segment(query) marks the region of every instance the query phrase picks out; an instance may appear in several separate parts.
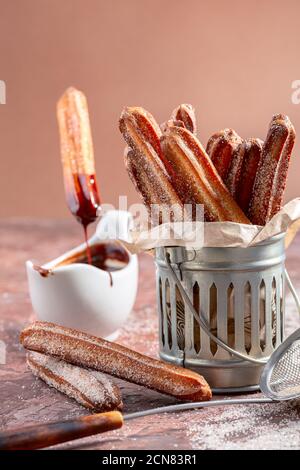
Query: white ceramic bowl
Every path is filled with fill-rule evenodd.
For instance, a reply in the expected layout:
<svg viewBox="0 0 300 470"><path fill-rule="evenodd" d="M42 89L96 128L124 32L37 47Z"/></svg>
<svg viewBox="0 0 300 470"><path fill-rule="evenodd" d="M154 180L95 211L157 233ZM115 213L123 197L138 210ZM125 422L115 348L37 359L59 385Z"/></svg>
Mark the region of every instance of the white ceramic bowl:
<svg viewBox="0 0 300 470"><path fill-rule="evenodd" d="M124 268L111 272L113 283L111 284L108 272L87 264L77 263L54 267L59 263L84 249L85 245L83 244L76 248L49 262L41 267L51 270L52 274L44 277L35 269L32 261L27 261L26 265L30 296L34 311L40 320L51 322L83 331L112 340L116 339L119 329L125 322L135 302L138 282L138 265L137 256L129 254L129 262ZM131 215L125 211L110 211L104 215L97 227L97 234L90 239L89 243L94 244L102 240L101 235L110 227L117 237L128 240L128 232L131 222Z"/></svg>

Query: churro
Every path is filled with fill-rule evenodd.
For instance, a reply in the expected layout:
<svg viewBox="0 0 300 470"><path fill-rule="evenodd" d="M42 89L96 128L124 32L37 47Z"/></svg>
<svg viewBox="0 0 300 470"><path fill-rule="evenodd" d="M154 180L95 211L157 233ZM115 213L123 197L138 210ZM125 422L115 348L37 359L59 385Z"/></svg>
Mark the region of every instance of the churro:
<svg viewBox="0 0 300 470"><path fill-rule="evenodd" d="M129 146L125 151L124 159L126 168L131 179L141 197L149 212L153 211L153 205L160 206L161 215L163 220L167 220L169 214L172 220L177 222L183 220L183 204L176 191L171 184L170 177L162 161L162 152L160 143L161 131L158 125L151 114L141 108L126 108L122 113L120 120L120 128L125 140Z"/></svg>
<svg viewBox="0 0 300 470"><path fill-rule="evenodd" d="M64 177L64 181L67 203L71 212L79 221L85 227L97 218L97 211L100 204L100 200L96 181L93 145L86 96L80 91L72 87L67 89L57 104L57 116L60 135L61 155Z"/></svg>
<svg viewBox="0 0 300 470"><path fill-rule="evenodd" d="M170 127L162 138L162 145L164 164L172 166L173 170L170 174L173 186L186 204L190 203L195 204L204 204L205 219L211 221L231 221L241 223L249 224L250 222L231 196L201 144L195 136L185 128L177 127Z"/></svg>
<svg viewBox="0 0 300 470"><path fill-rule="evenodd" d="M90 371L74 365L65 362L56 358L35 352L27 353L27 364L34 375L44 380L47 384L70 397L74 399L79 403L87 408L98 411L109 411L117 409L122 409L122 403L121 394L119 388L108 379L104 374L94 371Z"/></svg>
<svg viewBox="0 0 300 470"><path fill-rule="evenodd" d="M106 341L88 334L51 323L41 322L36 322L23 330L20 337L21 344L27 349L53 356L78 366L100 371L175 397L179 399L194 401L211 399L211 389L203 377L192 371L179 367L167 364L161 361L145 356L118 344Z"/></svg>
<svg viewBox="0 0 300 470"><path fill-rule="evenodd" d="M237 202L243 211L247 214L249 207L249 203L252 195L254 183L258 167L260 162L263 142L259 139L255 138L246 139L243 143L243 150L244 152L242 166L239 179L238 186L235 196Z"/></svg>
<svg viewBox="0 0 300 470"><path fill-rule="evenodd" d="M212 135L208 141L206 149L207 154L209 155L217 171L224 182L225 182L229 172L231 164L233 154L238 148L242 142L242 140L236 132L232 129L227 128Z"/></svg>
<svg viewBox="0 0 300 470"><path fill-rule="evenodd" d="M174 123L179 122L178 121L183 123L183 126L191 132L195 134L197 133L197 129L195 111L194 107L190 104L181 104L181 105L174 109L171 115L171 119Z"/></svg>
<svg viewBox="0 0 300 470"><path fill-rule="evenodd" d="M270 219L281 207L287 176L290 158L295 139L295 131L288 117L279 113L272 118L267 136L262 148L262 154L255 180L251 199L249 205L249 217L252 222L257 225L265 225Z"/></svg>

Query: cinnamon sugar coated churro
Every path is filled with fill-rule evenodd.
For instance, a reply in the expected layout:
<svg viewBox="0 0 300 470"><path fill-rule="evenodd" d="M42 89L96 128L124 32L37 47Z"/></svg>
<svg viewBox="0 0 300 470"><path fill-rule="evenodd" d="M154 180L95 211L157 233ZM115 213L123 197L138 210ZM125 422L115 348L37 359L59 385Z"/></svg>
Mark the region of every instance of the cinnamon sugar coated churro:
<svg viewBox="0 0 300 470"><path fill-rule="evenodd" d="M181 121L173 120L171 119L161 124L160 127L163 133L165 133L169 127L177 126L178 127L185 127L184 123Z"/></svg>
<svg viewBox="0 0 300 470"><path fill-rule="evenodd" d="M171 175L172 183L186 203L204 204L204 208L206 220L215 221L230 221L248 224L250 222L231 196L201 144L193 134L186 129L177 127L170 127L162 138L163 159L174 169Z"/></svg>
<svg viewBox="0 0 300 470"><path fill-rule="evenodd" d="M122 409L122 403L121 394L119 388L114 384L102 373L87 370L46 355L35 352L27 353L27 363L33 374L45 381L49 385L54 388L72 398L82 405L90 409L98 411L108 411L118 409Z"/></svg>
<svg viewBox="0 0 300 470"><path fill-rule="evenodd" d="M20 342L25 348L55 357L78 366L94 369L158 391L175 397L179 399L195 401L211 399L211 389L203 377L189 370L162 362L143 355L120 345L106 341L79 331L63 327L52 323L36 322L23 330L20 336Z"/></svg>
<svg viewBox="0 0 300 470"><path fill-rule="evenodd" d="M295 131L289 119L283 115L277 115L273 117L265 144L254 138L244 140L232 129L228 128L212 135L207 144L206 152L196 137L196 122L194 108L190 105L184 104L179 106L172 112L171 119L163 124L160 128L151 114L139 107L125 108L120 119L120 129L128 146L125 156L125 163L130 177L148 209L153 204L164 205L164 212L168 215L168 207L175 204L180 209L173 216L173 220L180 221L185 219L186 213L184 209L187 204L192 208L192 220L196 220L195 207L203 204L205 221L230 221L239 223L263 225L281 209L291 154L295 139Z"/></svg>
<svg viewBox="0 0 300 470"><path fill-rule="evenodd" d="M143 153L147 156L152 155L155 159L160 159L161 155L160 136L161 138L162 133L159 126L152 115L147 111L140 107L128 107L123 110L119 122L119 127L122 134L129 147L134 151L138 153ZM157 160L161 167L163 169L162 161Z"/></svg>
<svg viewBox="0 0 300 470"><path fill-rule="evenodd" d="M270 219L281 207L288 170L289 163L295 139L295 131L288 117L279 113L272 118L267 136L262 149L262 155L256 176L251 199L249 205L249 217L254 224L259 225L265 225Z"/></svg>
<svg viewBox="0 0 300 470"><path fill-rule="evenodd" d="M242 140L236 132L232 129L225 129L212 135L207 144L206 150L212 161L217 171L221 177L224 182L225 182L229 172L232 159L232 155L242 142Z"/></svg>
<svg viewBox="0 0 300 470"><path fill-rule="evenodd" d="M195 134L197 133L197 129L195 111L194 107L190 104L181 104L181 105L174 109L171 115L171 119L175 124L177 120L178 121L183 123L183 126L191 132Z"/></svg>
<svg viewBox="0 0 300 470"><path fill-rule="evenodd" d="M131 180L149 212L153 209L153 205L159 205L162 220L166 220L171 208L173 216L172 221L181 221L183 218L183 204L174 190L165 172L155 158L147 159L144 153L137 153L130 149L125 150L124 160L127 171Z"/></svg>
<svg viewBox="0 0 300 470"><path fill-rule="evenodd" d="M291 156L295 141L296 135L294 127L291 122L287 116L282 115L278 115L278 117L281 116L289 128L289 134L286 142L283 149L281 158L280 158L275 177L275 181L273 182L272 195L272 201L270 209L270 219L281 209L283 201L285 188L286 188L287 179L290 161Z"/></svg>
<svg viewBox="0 0 300 470"><path fill-rule="evenodd" d="M165 210L169 212L169 207L173 206L173 221L181 221L183 217L183 205L178 195L171 184L169 176L162 162L160 141L161 133L160 129L158 125L151 114L141 108L126 108L123 112L120 118L120 129L129 148L125 149L124 161L129 175L148 210L151 211L151 204L160 205L163 218Z"/></svg>
<svg viewBox="0 0 300 470"><path fill-rule="evenodd" d="M232 153L231 160L229 166L228 172L224 182L228 190L235 200L237 199L237 193L241 176L242 167L244 158L245 150L243 143L241 138L240 143L235 146Z"/></svg>
<svg viewBox="0 0 300 470"><path fill-rule="evenodd" d="M247 214L248 212L250 199L253 191L253 187L258 167L260 162L263 142L259 139L252 138L246 139L243 143L243 153L244 151L242 166L237 191L235 195L236 200L243 211Z"/></svg>

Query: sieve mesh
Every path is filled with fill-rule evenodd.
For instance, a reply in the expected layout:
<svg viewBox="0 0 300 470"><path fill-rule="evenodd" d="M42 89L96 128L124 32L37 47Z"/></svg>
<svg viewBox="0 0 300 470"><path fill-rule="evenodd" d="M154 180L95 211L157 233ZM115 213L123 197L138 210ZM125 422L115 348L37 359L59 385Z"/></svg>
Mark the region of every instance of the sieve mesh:
<svg viewBox="0 0 300 470"><path fill-rule="evenodd" d="M279 359L274 365L269 378L269 388L275 396L276 395L280 399L286 399L291 398L297 395L300 396L300 340L299 338L294 341L291 344L283 353Z"/></svg>

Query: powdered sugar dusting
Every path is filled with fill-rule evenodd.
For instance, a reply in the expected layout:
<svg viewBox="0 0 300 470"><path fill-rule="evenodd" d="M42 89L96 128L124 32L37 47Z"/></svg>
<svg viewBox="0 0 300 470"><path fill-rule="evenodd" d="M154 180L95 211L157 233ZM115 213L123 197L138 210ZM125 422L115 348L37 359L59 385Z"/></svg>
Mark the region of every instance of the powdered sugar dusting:
<svg viewBox="0 0 300 470"><path fill-rule="evenodd" d="M199 417L198 412L190 413L188 418L189 426L187 433L189 437L194 436L191 440L194 449L238 450L239 449L247 450L282 449L300 449L300 409L299 402L290 403L284 402L282 403L233 406L221 408L214 410L206 411L205 427L198 421Z"/></svg>
<svg viewBox="0 0 300 470"><path fill-rule="evenodd" d="M98 372L92 372L76 366L67 363L58 359L34 352L27 355L27 362L29 367L34 374L42 379L49 385L53 387L87 407L103 411L118 408L121 404L121 397L118 389L105 375Z"/></svg>

